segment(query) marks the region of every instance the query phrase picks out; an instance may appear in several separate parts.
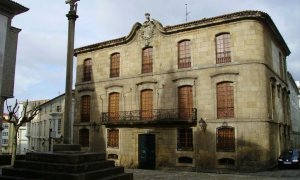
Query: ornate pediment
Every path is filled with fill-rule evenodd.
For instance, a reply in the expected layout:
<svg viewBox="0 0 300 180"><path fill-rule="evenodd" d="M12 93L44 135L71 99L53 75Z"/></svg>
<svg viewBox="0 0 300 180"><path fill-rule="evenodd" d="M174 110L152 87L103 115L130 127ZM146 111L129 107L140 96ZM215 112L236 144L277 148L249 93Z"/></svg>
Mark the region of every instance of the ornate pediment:
<svg viewBox="0 0 300 180"><path fill-rule="evenodd" d="M148 13L145 14L146 21L142 24L141 31L141 38L144 39L145 43L145 46L149 46L152 39L154 35L154 32L155 26L154 22L150 20L150 14Z"/></svg>

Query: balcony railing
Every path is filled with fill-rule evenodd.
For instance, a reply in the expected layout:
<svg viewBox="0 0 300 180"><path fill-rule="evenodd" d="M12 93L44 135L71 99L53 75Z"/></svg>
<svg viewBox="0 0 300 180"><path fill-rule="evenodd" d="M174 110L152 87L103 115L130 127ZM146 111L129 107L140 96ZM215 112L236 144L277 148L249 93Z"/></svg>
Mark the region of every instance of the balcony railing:
<svg viewBox="0 0 300 180"><path fill-rule="evenodd" d="M153 125L158 124L156 125L167 124L178 124L195 123L197 119L197 109L195 108L191 108L189 109L165 109L143 110L126 111L112 112L103 112L102 115L102 124L107 125L122 125L126 126L131 125L129 126L142 125Z"/></svg>

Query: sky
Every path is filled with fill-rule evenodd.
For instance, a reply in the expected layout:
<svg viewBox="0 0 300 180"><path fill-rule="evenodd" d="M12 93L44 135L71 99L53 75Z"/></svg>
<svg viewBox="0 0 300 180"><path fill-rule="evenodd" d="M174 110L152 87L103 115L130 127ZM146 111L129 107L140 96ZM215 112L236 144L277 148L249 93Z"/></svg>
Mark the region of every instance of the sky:
<svg viewBox="0 0 300 180"><path fill-rule="evenodd" d="M300 80L300 40L299 36L300 28L300 0L150 0L80 0L78 3L77 13L79 17L76 21L75 36L75 48L125 36L127 36L136 22L145 22L145 13L150 13L151 17L161 22L163 26L180 24L186 22L186 6L188 14L187 20L192 21L245 10L257 10L265 12L269 14L286 42L291 52L287 59L288 70L293 76L295 80ZM63 0L13 0L30 9L29 11L18 15L13 18L12 25L23 30L19 34L16 71L14 97L20 101L28 99L33 100L51 99L65 92L66 63L67 51L67 39L68 21L66 15L69 9L69 5ZM76 58L74 58L74 70L76 63ZM73 81L75 82L75 73Z"/></svg>

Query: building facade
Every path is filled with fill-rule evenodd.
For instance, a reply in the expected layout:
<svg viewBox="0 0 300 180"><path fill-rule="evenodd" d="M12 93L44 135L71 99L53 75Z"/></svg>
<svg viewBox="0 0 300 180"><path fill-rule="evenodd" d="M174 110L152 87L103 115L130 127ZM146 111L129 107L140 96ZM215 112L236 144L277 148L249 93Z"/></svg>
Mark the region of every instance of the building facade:
<svg viewBox="0 0 300 180"><path fill-rule="evenodd" d="M290 116L288 108L288 86L287 81L286 58L290 52L283 38L268 14L258 11L244 11L235 13L214 17L172 26L164 26L148 14L144 23L136 23L128 36L74 49L77 57L77 76L75 88L76 106L74 128L74 142L81 144L84 150L106 152L109 159L115 159L117 163L126 167L137 168L153 168L174 167L214 169L218 168L239 169L262 169L274 166L281 151L289 147L290 143Z"/></svg>
<svg viewBox="0 0 300 180"><path fill-rule="evenodd" d="M59 144L63 142L63 130L64 110L65 96L66 95L62 94L50 100L45 100L41 102L39 106L40 110L39 114L28 124L28 132L27 136L29 140L29 147L30 151L45 152L53 151L53 144ZM73 124L73 117L72 122Z"/></svg>
<svg viewBox="0 0 300 180"><path fill-rule="evenodd" d="M297 85L297 81L294 81L293 77L288 71L288 83L289 87L290 105L291 123L291 133L292 147L299 148L300 148L300 114L299 101L300 93L299 88Z"/></svg>
<svg viewBox="0 0 300 180"><path fill-rule="evenodd" d="M3 115L4 119L2 125L2 135L1 148L2 148L1 150L2 154L11 154L12 142L12 137L13 139L12 134L13 128L11 124L5 120L9 119L8 118L8 114L4 113Z"/></svg>
<svg viewBox="0 0 300 180"><path fill-rule="evenodd" d="M18 33L22 30L11 26L11 22L14 16L20 14L29 10L29 9L13 1L9 0L1 0L0 3L0 118L3 114L4 101L9 98L13 98L14 82L15 71L16 57L17 49ZM2 127L2 119L0 119L0 127ZM1 134L0 132L0 142L1 140Z"/></svg>

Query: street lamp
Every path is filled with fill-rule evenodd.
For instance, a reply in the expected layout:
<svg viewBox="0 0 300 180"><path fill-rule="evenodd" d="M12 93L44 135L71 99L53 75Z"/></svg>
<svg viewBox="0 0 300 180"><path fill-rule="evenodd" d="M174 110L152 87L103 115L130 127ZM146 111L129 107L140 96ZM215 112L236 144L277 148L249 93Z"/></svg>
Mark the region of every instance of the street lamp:
<svg viewBox="0 0 300 180"><path fill-rule="evenodd" d="M65 108L64 129L64 133L63 137L64 137L63 143L66 144L71 144L71 132L72 104L72 94L73 74L73 64L74 44L75 23L75 22L78 17L76 13L77 11L77 4L76 2L80 0L66 0L65 2L70 5L70 9L67 15L66 15L68 19L68 33L67 54L67 60L66 75L65 104Z"/></svg>

